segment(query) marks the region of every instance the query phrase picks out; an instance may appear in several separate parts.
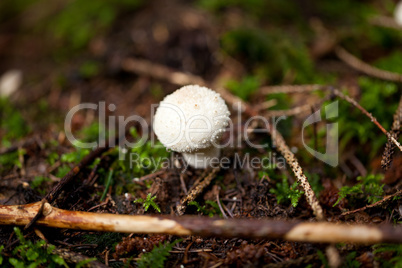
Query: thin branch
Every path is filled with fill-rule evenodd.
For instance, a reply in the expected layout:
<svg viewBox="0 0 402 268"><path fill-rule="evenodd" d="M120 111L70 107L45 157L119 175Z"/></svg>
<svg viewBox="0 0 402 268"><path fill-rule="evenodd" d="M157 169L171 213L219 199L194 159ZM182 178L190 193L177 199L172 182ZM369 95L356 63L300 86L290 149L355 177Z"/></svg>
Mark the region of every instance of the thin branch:
<svg viewBox="0 0 402 268"><path fill-rule="evenodd" d="M372 24L378 26L390 28L401 31L402 30L402 26L397 23L393 17L381 16L375 16L377 17L373 17L368 21Z"/></svg>
<svg viewBox="0 0 402 268"><path fill-rule="evenodd" d="M402 194L402 190L400 190L395 193L387 196L386 196L381 200L369 205L367 205L361 208L346 212L342 213L341 216L344 216L356 213L357 212L363 211L369 208L377 207L384 204L385 203L390 201L395 197L401 196Z"/></svg>
<svg viewBox="0 0 402 268"><path fill-rule="evenodd" d="M338 57L347 64L357 70L368 75L384 80L396 82L402 82L402 75L397 73L395 73L388 71L382 70L372 66L362 61L353 55L351 54L343 48L339 46L335 48L335 52Z"/></svg>
<svg viewBox="0 0 402 268"><path fill-rule="evenodd" d="M357 108L370 119L388 138L391 141L402 151L402 147L396 139L390 133L385 130L383 126L379 123L375 117L361 106L361 105L357 103L357 101L352 98L348 96L343 94L343 93L336 89L333 89L333 94L348 102Z"/></svg>
<svg viewBox="0 0 402 268"><path fill-rule="evenodd" d="M204 85L204 80L200 77L190 74L182 73L184 72L175 71L165 66L157 64L152 63L146 60L142 60L133 58L126 58L122 63L122 69L126 71L152 77L158 79L166 80L173 84L180 85L195 84Z"/></svg>
<svg viewBox="0 0 402 268"><path fill-rule="evenodd" d="M47 203L44 207L43 217L37 221L37 225L50 227L92 231L119 232L123 233L168 234L182 236L190 235L208 237L213 236L233 238L268 239L283 239L291 241L327 243L337 243L341 242L371 244L382 243L402 243L402 226L394 226L387 224L379 226L365 225L353 225L324 222L296 222L273 220L247 219L219 219L207 217L182 216L178 217L147 216L106 214L75 211L69 211L56 208ZM8 206L0 206L0 225L25 225L35 216L42 203L38 202L32 204Z"/></svg>
<svg viewBox="0 0 402 268"><path fill-rule="evenodd" d="M268 117L272 117L287 116L292 116L303 115L308 112L311 112L312 107L321 107L322 104L330 98L330 96L327 96L312 104L308 104L302 105L288 109L289 110L267 110L263 115L268 118Z"/></svg>
<svg viewBox="0 0 402 268"><path fill-rule="evenodd" d="M287 94L294 93L301 93L310 92L314 91L321 90L327 87L328 86L323 85L313 84L311 85L290 85L270 86L265 86L260 88L260 92L265 95L273 94L278 93L283 93Z"/></svg>

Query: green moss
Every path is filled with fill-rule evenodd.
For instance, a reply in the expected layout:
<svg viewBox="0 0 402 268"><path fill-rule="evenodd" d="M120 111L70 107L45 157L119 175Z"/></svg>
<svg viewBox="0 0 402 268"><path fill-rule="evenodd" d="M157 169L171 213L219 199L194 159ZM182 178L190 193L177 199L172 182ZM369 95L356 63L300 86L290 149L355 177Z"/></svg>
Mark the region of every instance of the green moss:
<svg viewBox="0 0 402 268"><path fill-rule="evenodd" d="M232 92L239 97L244 100L248 100L251 94L258 90L260 86L260 81L256 77L250 76L244 77L241 81L231 80L226 83L226 87Z"/></svg>
<svg viewBox="0 0 402 268"><path fill-rule="evenodd" d="M26 123L19 110L15 107L12 104L8 99L4 98L0 98L0 131L2 138L2 146L8 146L12 144L12 142L16 140L26 136L30 131L30 126Z"/></svg>
<svg viewBox="0 0 402 268"><path fill-rule="evenodd" d="M375 64L378 68L402 74L402 52L397 50L397 51L392 52L391 54L386 57L379 59Z"/></svg>
<svg viewBox="0 0 402 268"><path fill-rule="evenodd" d="M372 252L376 255L375 259L381 263L381 267L391 268L392 267L402 267L402 245L386 244L379 244L373 246L374 251ZM392 254L390 259L385 259L381 257L381 253L386 253L386 255L388 255Z"/></svg>
<svg viewBox="0 0 402 268"><path fill-rule="evenodd" d="M173 246L180 242L182 240L175 240L175 241L171 243L167 243L163 244L159 243L159 246L155 247L151 252L143 254L139 260L137 262L138 267L141 268L146 268L150 267L155 268L163 268L165 262L167 258L170 254L169 250L170 251L172 250Z"/></svg>
<svg viewBox="0 0 402 268"><path fill-rule="evenodd" d="M60 12L53 17L47 20L47 26L55 38L66 44L69 49L79 49L85 47L94 36L106 30L116 18L117 15L123 10L131 10L136 8L140 5L141 1L137 0L120 0L86 1L74 0L68 2Z"/></svg>
<svg viewBox="0 0 402 268"><path fill-rule="evenodd" d="M61 267L59 266L69 267L66 263L63 258L53 253L55 249L55 245L48 245L44 240L40 240L34 243L30 240L26 240L18 227L14 227L14 231L18 239L20 244L12 250L12 256L8 260L10 264L14 267ZM5 259L1 259L3 263Z"/></svg>
<svg viewBox="0 0 402 268"><path fill-rule="evenodd" d="M286 33L282 31L274 30L267 32L254 28L239 28L225 33L221 39L221 46L224 52L241 60L251 72L258 73L259 80L263 79L272 84L281 83L284 78L288 76L293 77L296 84L328 82L328 75L323 75L316 71L308 50L305 40L296 34Z"/></svg>
<svg viewBox="0 0 402 268"><path fill-rule="evenodd" d="M41 195L44 195L46 192L46 188L45 190L44 184L51 181L49 178L42 176L35 176L33 180L31 181L30 186L34 189L38 191Z"/></svg>
<svg viewBox="0 0 402 268"><path fill-rule="evenodd" d="M339 193L339 197L334 206L335 206L343 199L348 197L348 201L354 202L355 200L362 199L372 204L382 199L384 192L383 187L385 186L381 182L383 178L383 175L378 175L370 174L365 177L361 177L361 176L357 178L358 183L353 186L344 186L340 189Z"/></svg>
<svg viewBox="0 0 402 268"><path fill-rule="evenodd" d="M149 193L146 198L145 200L141 198L134 200L134 203L142 203L145 211L148 211L149 208L152 207L157 211L160 213L161 213L161 211L159 207L155 202L156 196L154 196L152 197L151 193Z"/></svg>
<svg viewBox="0 0 402 268"><path fill-rule="evenodd" d="M338 121L339 125L340 146L341 152L352 142L356 145L369 145L368 151L361 155L361 160L365 161L367 157L371 158L379 152L380 148L384 146L387 140L386 136L382 134L378 127L359 110L343 100L339 101L339 117ZM397 107L399 99L398 88L395 83L382 81L366 77L362 77L358 79L362 92L361 98L358 101L368 112L373 114L385 129L390 129L393 121L393 115Z"/></svg>
<svg viewBox="0 0 402 268"><path fill-rule="evenodd" d="M295 182L290 186L285 176L283 176L281 182L277 183L276 184L276 188L272 188L270 189L270 193L274 194L276 198L278 203L282 203L285 204L290 202L294 208L298 205L299 200L304 193L304 192L299 189L299 183Z"/></svg>
<svg viewBox="0 0 402 268"><path fill-rule="evenodd" d="M222 217L222 213L220 210L219 205L215 202L210 200L206 200L205 203L205 205L200 205L197 201L193 201L189 202L188 206L194 206L197 208L197 212L199 212L204 215L208 215L210 217L218 216Z"/></svg>

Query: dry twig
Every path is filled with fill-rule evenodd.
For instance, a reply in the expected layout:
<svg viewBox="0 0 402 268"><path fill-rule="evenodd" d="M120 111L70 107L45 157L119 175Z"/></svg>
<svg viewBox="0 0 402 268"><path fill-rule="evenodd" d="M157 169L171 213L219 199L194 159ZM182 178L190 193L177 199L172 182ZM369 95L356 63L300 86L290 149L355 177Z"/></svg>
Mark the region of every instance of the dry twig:
<svg viewBox="0 0 402 268"><path fill-rule="evenodd" d="M402 75L400 74L395 73L379 69L368 64L362 61L341 47L336 47L335 50L336 55L343 61L350 66L359 71L366 74L380 79L385 80L396 82L402 82Z"/></svg>
<svg viewBox="0 0 402 268"><path fill-rule="evenodd" d="M402 194L402 190L400 190L395 193L387 196L386 196L381 200L369 205L367 205L361 208L355 210L342 213L341 216L345 216L348 215L365 210L369 208L377 207L387 202L391 201L394 197L401 196Z"/></svg>
<svg viewBox="0 0 402 268"><path fill-rule="evenodd" d="M401 29L402 31L402 26L401 26L397 23L393 17L381 16L378 16L371 18L369 21L371 24L379 26L384 27L395 29L400 31Z"/></svg>
<svg viewBox="0 0 402 268"><path fill-rule="evenodd" d="M314 84L310 85L290 85L270 86L265 86L260 88L261 93L266 95L278 93L283 93L287 94L294 93L301 93L310 92L314 91L321 90L327 87L327 86L317 84Z"/></svg>
<svg viewBox="0 0 402 268"><path fill-rule="evenodd" d="M174 217L104 214L64 210L53 207L48 203L44 204L43 218L38 219L36 225L58 228L64 228L80 230L114 232L128 233L167 234L183 236L188 235L208 237L214 236L231 238L270 239L283 239L291 241L327 243L336 243L343 242L368 244L383 243L402 243L402 226L393 227L392 225L386 224L380 226L364 225L353 225L323 222L295 222L274 220L244 219L219 219L207 217L186 216ZM26 205L0 206L0 225L24 225L31 221L41 206L40 202Z"/></svg>

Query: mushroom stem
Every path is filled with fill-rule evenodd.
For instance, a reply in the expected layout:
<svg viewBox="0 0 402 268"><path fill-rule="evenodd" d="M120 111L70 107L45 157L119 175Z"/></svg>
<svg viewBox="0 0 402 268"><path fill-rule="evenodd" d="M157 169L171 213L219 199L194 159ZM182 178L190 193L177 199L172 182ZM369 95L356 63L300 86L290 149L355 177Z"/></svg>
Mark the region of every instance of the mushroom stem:
<svg viewBox="0 0 402 268"><path fill-rule="evenodd" d="M214 146L203 149L202 149L193 153L184 153L182 154L185 161L191 166L195 168L205 168L210 167L215 164L219 164L220 150L221 149Z"/></svg>

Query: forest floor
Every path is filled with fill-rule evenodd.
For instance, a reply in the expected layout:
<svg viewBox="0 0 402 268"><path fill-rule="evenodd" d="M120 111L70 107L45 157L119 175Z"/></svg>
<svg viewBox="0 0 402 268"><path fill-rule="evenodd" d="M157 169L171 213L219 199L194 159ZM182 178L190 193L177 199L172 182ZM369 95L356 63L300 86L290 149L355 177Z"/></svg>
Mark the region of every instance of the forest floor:
<svg viewBox="0 0 402 268"><path fill-rule="evenodd" d="M252 114L261 116L274 124L302 168L323 211L324 220L332 223L363 224L372 226L399 225L402 219L401 191L402 187L402 158L398 147L393 155L384 148L392 146L387 137L361 110L333 92L335 88L354 99L398 140L402 110L401 99L402 65L402 29L396 25L383 25L391 16L396 1L336 1L291 1L215 1L107 1L102 3L34 0L24 3L0 3L0 14L0 113L0 205L22 205L41 201L77 165L94 152L71 143L64 122L68 112L78 104L115 105L115 109L83 109L74 114L70 125L73 133L83 142L97 141L101 132L112 137L123 132L128 140L139 141L146 129L131 121L118 133L118 117L141 116L150 131L154 106L185 83L201 81L214 89L225 88L230 100L239 97L253 112L239 111L227 100L234 128L222 136L222 142L233 142L234 146L224 148L221 154L229 159L229 166L218 170L186 168L179 154L162 149L152 132L144 145L128 149L128 155L133 155L142 161L118 160L119 147L111 147L81 168L57 195L52 206L67 210L117 214L187 216L244 219L267 219L314 222L318 221L299 178L294 172L294 163L285 162L283 146L272 146L276 140L267 133L251 130L265 127L261 122L247 123ZM121 267L153 266L178 267L290 267L296 266L327 267L341 263L341 267L390 267L402 265L402 244L360 244L348 241L334 244L289 241L285 239L261 239L114 233L43 227L35 225L22 233L13 226L0 225L0 265L7 267L23 267L35 262L40 267L63 265L62 257L69 266L82 265ZM336 163L332 165L313 156L311 150L325 153L330 137L337 140ZM179 208L194 188L209 174L212 179L180 212ZM7 71L16 87L11 94L6 92L5 78ZM317 111L324 119L305 127L306 120ZM336 117L329 116L324 108L336 103ZM40 243L44 240L55 247L47 252ZM266 163L252 164L249 159L266 159ZM253 144L270 144L262 148L254 148L245 138ZM337 125L337 132L330 135L328 127ZM324 85L314 91L307 85ZM285 85L303 85L297 89Z"/></svg>

